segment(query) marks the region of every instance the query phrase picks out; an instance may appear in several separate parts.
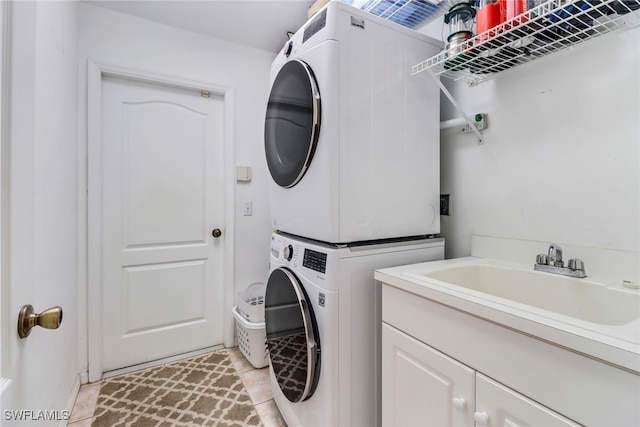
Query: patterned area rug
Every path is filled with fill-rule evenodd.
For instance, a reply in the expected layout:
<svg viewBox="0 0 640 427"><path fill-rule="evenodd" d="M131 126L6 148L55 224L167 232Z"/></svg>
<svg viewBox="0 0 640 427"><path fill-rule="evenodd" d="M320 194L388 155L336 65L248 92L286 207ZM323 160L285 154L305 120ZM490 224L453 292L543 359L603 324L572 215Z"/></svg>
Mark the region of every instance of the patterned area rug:
<svg viewBox="0 0 640 427"><path fill-rule="evenodd" d="M92 427L105 427L130 426L134 427L213 426L258 426L262 425L248 394L225 349L216 352L105 380L100 389Z"/></svg>

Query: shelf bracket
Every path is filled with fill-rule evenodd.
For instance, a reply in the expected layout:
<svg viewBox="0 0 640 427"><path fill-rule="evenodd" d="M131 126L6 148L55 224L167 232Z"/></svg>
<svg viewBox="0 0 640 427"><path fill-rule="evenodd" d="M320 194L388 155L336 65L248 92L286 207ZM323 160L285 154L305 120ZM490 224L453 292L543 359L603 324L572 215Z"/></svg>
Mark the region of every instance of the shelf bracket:
<svg viewBox="0 0 640 427"><path fill-rule="evenodd" d="M438 85L440 89L449 100L459 113L466 122L471 130L475 133L478 139L478 145L482 145L484 142L482 133L478 129L475 124L470 118L462 109L453 96L444 85L441 81L439 77L430 69L425 69L429 74Z"/></svg>

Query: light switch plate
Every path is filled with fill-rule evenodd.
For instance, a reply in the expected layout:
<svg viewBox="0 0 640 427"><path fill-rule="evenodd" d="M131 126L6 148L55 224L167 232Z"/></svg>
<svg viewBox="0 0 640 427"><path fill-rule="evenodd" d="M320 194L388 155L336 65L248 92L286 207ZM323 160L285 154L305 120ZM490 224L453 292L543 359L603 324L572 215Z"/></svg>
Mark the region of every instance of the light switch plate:
<svg viewBox="0 0 640 427"><path fill-rule="evenodd" d="M244 201L243 204L243 215L246 216L251 216L252 214L252 202L250 201Z"/></svg>
<svg viewBox="0 0 640 427"><path fill-rule="evenodd" d="M236 180L240 182L246 182L251 181L252 175L252 171L250 166L241 166L237 165L236 168Z"/></svg>

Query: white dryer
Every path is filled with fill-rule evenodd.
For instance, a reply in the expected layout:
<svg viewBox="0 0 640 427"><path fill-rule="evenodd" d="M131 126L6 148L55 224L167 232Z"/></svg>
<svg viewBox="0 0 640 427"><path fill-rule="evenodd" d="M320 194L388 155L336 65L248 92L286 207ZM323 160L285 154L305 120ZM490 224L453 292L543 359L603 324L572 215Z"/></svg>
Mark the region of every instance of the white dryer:
<svg viewBox="0 0 640 427"><path fill-rule="evenodd" d="M440 231L439 206L439 89L426 72L411 76L411 66L441 51L441 44L426 36L343 3L332 1L301 28L287 43L271 66L271 89L265 119L265 154L271 177L270 198L273 229L334 244L396 237L436 234Z"/></svg>
<svg viewBox="0 0 640 427"><path fill-rule="evenodd" d="M334 426L374 426L380 424L380 384L381 290L373 277L376 269L419 262L444 259L444 239L427 239L389 242L365 246L337 246L277 233L272 235L270 262L270 275L266 286L265 303L265 324L270 355L270 369L274 399L287 424L291 427Z"/></svg>

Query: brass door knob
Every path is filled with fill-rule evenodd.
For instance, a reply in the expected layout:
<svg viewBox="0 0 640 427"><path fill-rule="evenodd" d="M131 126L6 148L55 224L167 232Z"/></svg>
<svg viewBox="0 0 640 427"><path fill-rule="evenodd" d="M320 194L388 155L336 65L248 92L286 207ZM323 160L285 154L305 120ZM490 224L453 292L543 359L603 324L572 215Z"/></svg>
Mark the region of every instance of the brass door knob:
<svg viewBox="0 0 640 427"><path fill-rule="evenodd" d="M36 326L40 326L47 329L56 329L61 325L63 312L62 307L58 306L50 308L38 314L35 313L33 307L30 305L24 305L19 314L17 329L20 338L26 338L30 333L32 328Z"/></svg>
<svg viewBox="0 0 640 427"><path fill-rule="evenodd" d="M214 228L212 232L212 236L215 238L219 238L222 234L222 231L218 228Z"/></svg>

